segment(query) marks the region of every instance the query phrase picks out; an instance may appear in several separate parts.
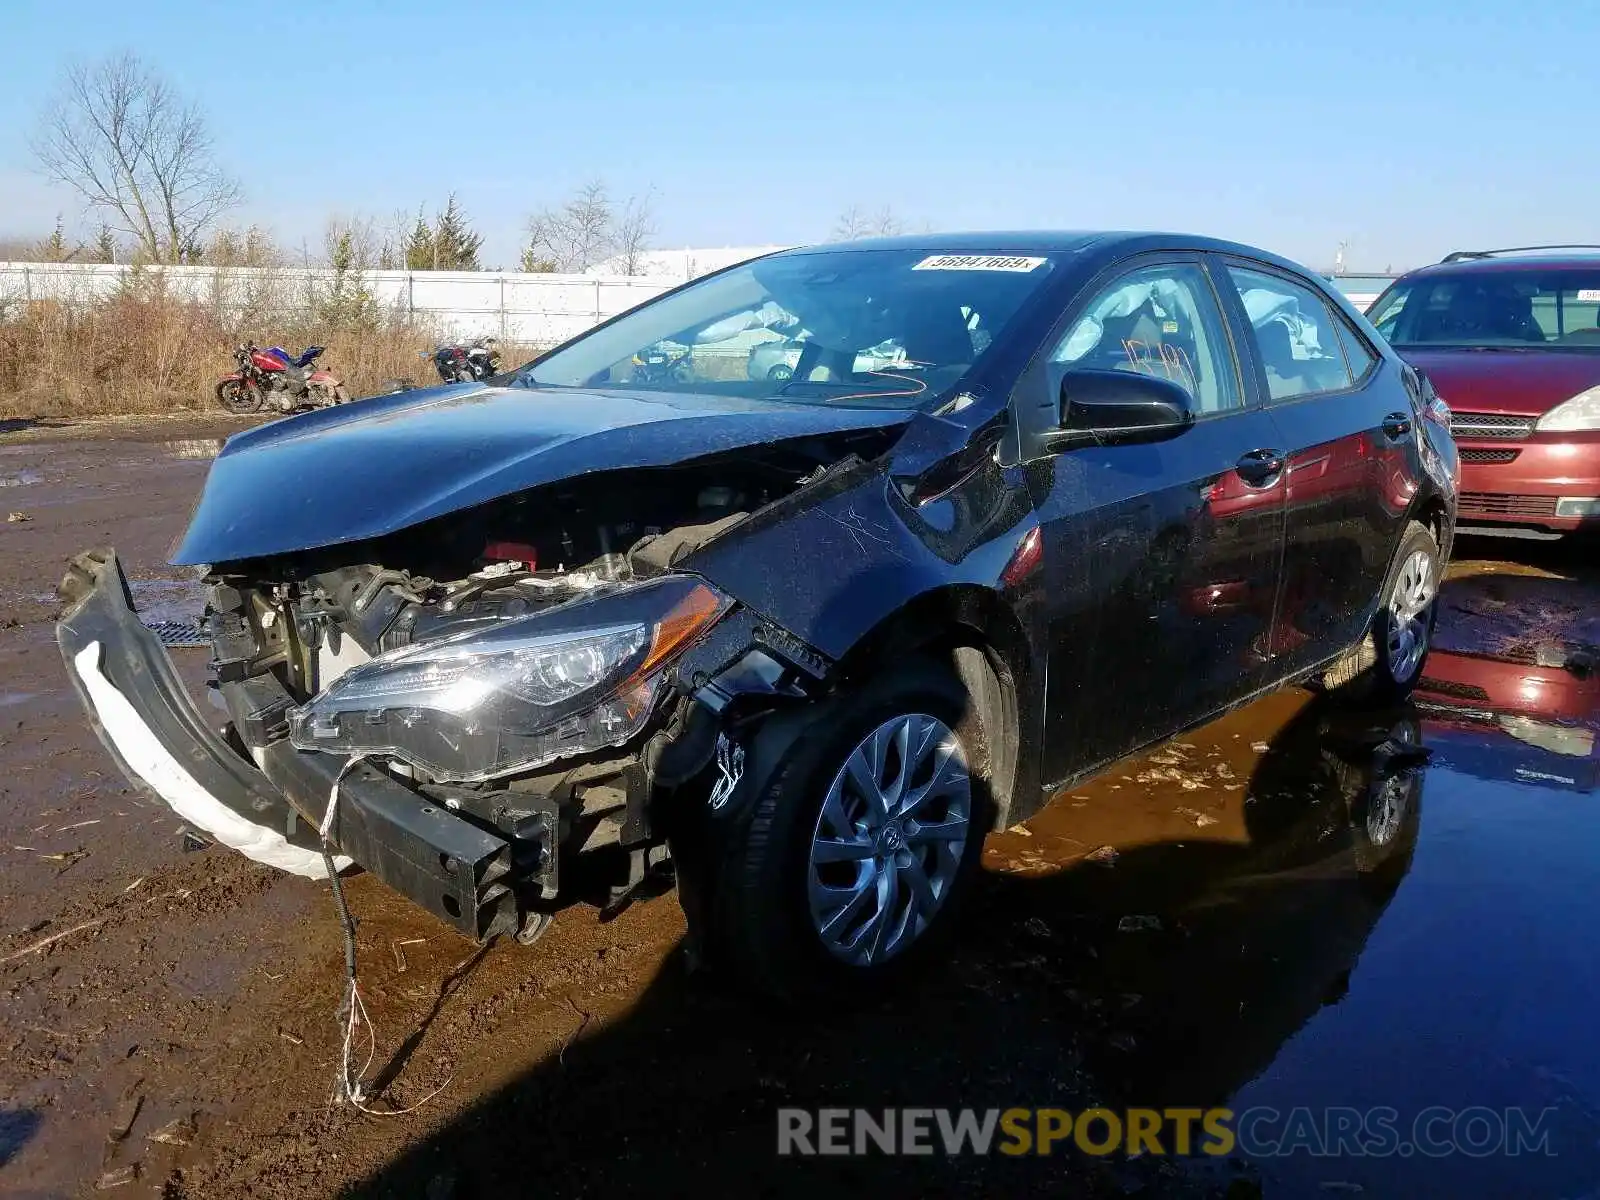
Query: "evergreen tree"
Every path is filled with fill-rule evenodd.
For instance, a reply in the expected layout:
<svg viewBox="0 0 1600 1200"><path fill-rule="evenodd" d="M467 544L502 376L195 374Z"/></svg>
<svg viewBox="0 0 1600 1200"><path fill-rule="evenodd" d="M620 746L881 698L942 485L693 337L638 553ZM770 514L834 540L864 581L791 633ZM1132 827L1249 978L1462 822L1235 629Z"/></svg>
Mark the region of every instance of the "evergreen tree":
<svg viewBox="0 0 1600 1200"><path fill-rule="evenodd" d="M378 314L376 300L363 281L364 256L355 231L346 226L332 234L329 246L329 263L334 272L330 289L320 306L320 314L324 322L336 328L370 329L376 326Z"/></svg>
<svg viewBox="0 0 1600 1200"><path fill-rule="evenodd" d="M483 241L482 236L473 230L464 210L452 192L445 207L430 224L423 210L419 208L416 221L403 246L404 266L412 270L450 270L475 271L480 269L478 254Z"/></svg>
<svg viewBox="0 0 1600 1200"><path fill-rule="evenodd" d="M51 234L40 243L36 253L40 262L61 263L68 261L74 253L68 249L65 239L62 219L58 216L55 226Z"/></svg>
<svg viewBox="0 0 1600 1200"><path fill-rule="evenodd" d="M412 270L436 269L434 238L434 233L432 228L419 207L416 223L406 240L403 249L405 267Z"/></svg>
<svg viewBox="0 0 1600 1200"><path fill-rule="evenodd" d="M520 258L520 268L523 273L556 273L559 269L559 264L553 259L540 253L534 245L528 245L522 250Z"/></svg>
<svg viewBox="0 0 1600 1200"><path fill-rule="evenodd" d="M435 269L448 270L474 271L479 269L478 254L483 238L471 228L465 213L453 193L448 197L446 209L439 215L432 231Z"/></svg>

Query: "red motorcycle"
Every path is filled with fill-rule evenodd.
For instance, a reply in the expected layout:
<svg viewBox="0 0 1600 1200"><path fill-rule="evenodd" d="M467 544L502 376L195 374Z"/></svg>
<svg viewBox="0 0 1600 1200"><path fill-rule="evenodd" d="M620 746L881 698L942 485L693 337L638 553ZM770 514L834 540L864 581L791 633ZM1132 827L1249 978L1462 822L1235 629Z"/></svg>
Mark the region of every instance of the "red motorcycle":
<svg viewBox="0 0 1600 1200"><path fill-rule="evenodd" d="M330 372L315 366L315 361L324 351L324 347L312 346L296 357L281 347L275 346L263 350L251 344L238 347L235 352L237 370L223 377L215 387L216 399L229 411L241 415L255 413L271 408L285 414L304 409L322 408L346 402L350 397L342 382Z"/></svg>

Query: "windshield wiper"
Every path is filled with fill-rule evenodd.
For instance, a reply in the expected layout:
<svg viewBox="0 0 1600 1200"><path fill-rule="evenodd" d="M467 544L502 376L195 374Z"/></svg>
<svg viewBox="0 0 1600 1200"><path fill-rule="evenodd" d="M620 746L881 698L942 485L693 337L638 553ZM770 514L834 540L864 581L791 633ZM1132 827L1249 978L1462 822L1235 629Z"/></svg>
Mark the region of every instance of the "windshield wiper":
<svg viewBox="0 0 1600 1200"><path fill-rule="evenodd" d="M1481 353L1527 353L1550 347L1518 344L1479 344L1452 342L1417 342L1415 343L1394 343L1396 349L1406 351L1451 351Z"/></svg>
<svg viewBox="0 0 1600 1200"><path fill-rule="evenodd" d="M790 380L774 393L774 397L791 397L817 400L829 403L839 403L860 400L868 401L903 400L927 394L929 389L922 380L913 378L895 379L885 378L878 387L868 383L842 380ZM808 394L804 389L812 389Z"/></svg>

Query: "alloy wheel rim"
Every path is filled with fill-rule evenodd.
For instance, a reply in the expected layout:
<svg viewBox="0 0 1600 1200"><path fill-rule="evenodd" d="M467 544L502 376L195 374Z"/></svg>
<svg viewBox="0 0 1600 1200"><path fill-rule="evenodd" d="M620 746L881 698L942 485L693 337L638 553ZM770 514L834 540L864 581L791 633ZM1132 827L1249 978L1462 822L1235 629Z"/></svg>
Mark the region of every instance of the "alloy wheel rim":
<svg viewBox="0 0 1600 1200"><path fill-rule="evenodd" d="M1376 847L1387 847L1396 837L1409 804L1412 776L1408 772L1384 780L1374 791L1369 804L1366 823L1368 840Z"/></svg>
<svg viewBox="0 0 1600 1200"><path fill-rule="evenodd" d="M855 966L872 966L899 955L926 931L954 886L971 832L971 779L960 741L946 724L928 714L905 714L883 722L856 745L831 781L814 830L807 868L808 897L815 932L830 955Z"/></svg>
<svg viewBox="0 0 1600 1200"><path fill-rule="evenodd" d="M1428 647L1431 623L1431 609L1436 592L1433 559L1424 550L1415 550L1407 557L1398 573L1388 606L1390 611L1387 652L1392 677L1399 683L1408 682L1416 672Z"/></svg>

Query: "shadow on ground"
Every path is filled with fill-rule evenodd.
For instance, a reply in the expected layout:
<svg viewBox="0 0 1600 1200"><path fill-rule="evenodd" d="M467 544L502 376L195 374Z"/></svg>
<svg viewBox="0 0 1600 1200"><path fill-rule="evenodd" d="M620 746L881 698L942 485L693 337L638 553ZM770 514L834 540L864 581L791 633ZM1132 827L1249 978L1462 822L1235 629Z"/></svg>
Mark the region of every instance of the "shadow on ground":
<svg viewBox="0 0 1600 1200"><path fill-rule="evenodd" d="M1417 736L1411 712L1354 722L1313 701L1281 728L1251 777L1220 801L1226 769L1205 787L1230 813L1212 820L1217 837L1146 841L1131 827L1114 859L986 872L951 962L867 1011L786 1013L669 963L630 1012L486 1099L348 1193L359 1196L499 1196L527 1188L551 1195L608 1194L689 1186L771 1195L811 1194L821 1186L921 1195L974 1186L1074 1194L1254 1194L1238 1162L1180 1169L1163 1160L1099 1160L1074 1153L1049 1160L837 1158L781 1161L776 1157L776 1111L783 1107L1206 1105L1220 1103L1271 1060L1281 1042L1341 991L1371 929L1406 873L1420 818L1422 774L1393 747ZM1213 768L1191 763L1175 769L1197 779Z"/></svg>
<svg viewBox="0 0 1600 1200"><path fill-rule="evenodd" d="M6 1165L33 1136L41 1124L42 1118L38 1112L28 1109L17 1109L0 1107L0 1167Z"/></svg>

